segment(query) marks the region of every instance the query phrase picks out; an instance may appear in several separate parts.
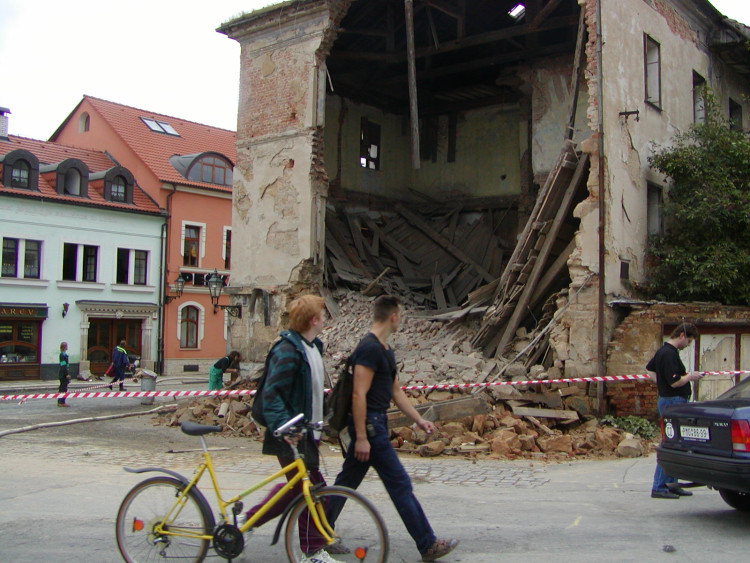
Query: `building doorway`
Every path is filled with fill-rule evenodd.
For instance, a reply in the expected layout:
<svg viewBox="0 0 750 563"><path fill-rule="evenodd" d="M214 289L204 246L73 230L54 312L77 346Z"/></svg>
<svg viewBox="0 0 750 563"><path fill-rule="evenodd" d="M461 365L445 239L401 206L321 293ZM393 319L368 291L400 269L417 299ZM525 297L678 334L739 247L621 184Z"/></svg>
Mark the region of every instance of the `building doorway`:
<svg viewBox="0 0 750 563"><path fill-rule="evenodd" d="M126 350L130 356L141 356L141 331L142 321L138 319L124 319L90 318L89 323L87 357L90 362L90 370L93 375L103 375L110 363L113 349L122 340L126 341Z"/></svg>

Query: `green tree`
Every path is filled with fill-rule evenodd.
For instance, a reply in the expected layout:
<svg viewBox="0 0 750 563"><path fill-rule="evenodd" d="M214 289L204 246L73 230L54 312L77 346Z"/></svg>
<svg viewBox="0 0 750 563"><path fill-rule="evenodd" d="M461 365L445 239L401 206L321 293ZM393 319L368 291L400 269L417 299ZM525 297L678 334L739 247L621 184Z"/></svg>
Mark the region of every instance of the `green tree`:
<svg viewBox="0 0 750 563"><path fill-rule="evenodd" d="M728 121L722 116L713 94L707 91L704 96L706 111L705 123L693 125L687 132L674 137L668 147L658 147L649 160L651 165L671 179L672 183L664 204L664 233L650 237L647 254L649 265L647 289L653 298L675 301L717 301L727 305L750 305L750 141L744 132L730 130Z"/></svg>

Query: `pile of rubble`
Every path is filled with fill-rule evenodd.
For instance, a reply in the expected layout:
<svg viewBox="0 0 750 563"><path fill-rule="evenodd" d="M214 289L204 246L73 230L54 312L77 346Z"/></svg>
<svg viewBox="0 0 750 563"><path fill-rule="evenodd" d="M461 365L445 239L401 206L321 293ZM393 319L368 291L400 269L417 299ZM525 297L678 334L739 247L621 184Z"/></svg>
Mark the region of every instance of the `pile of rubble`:
<svg viewBox="0 0 750 563"><path fill-rule="evenodd" d="M648 452L650 442L601 424L593 416L593 398L596 389L584 383L568 383L511 385L506 384L475 388L459 386L481 382L504 382L555 379L562 377L558 368L536 365L527 370L522 363L485 358L470 346L474 328L469 323L451 324L423 318L407 303L402 328L391 340L397 354L400 383L405 386L427 386L427 389L407 390L407 394L424 417L435 421L439 434L429 437L412 429L405 418L398 413L391 415L392 439L399 450L424 456L441 455L489 456L506 458L527 457L564 458L572 456L639 456ZM372 299L355 292L339 290L333 296L338 308L321 338L327 344L324 357L327 374L334 374L370 327ZM174 413L158 416L156 424L176 425L186 420L222 425L228 434L261 439L262 433L248 416L252 398L244 396L230 399L211 398L197 399L181 406ZM249 376L233 384L233 388L254 389L260 373L256 371ZM519 330L514 349L521 349L530 336Z"/></svg>

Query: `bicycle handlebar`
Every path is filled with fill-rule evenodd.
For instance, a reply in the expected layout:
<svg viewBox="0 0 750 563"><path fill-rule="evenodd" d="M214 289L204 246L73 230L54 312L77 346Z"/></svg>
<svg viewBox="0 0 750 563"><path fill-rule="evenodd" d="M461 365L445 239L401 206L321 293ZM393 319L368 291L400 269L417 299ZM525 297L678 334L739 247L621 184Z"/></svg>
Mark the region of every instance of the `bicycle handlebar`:
<svg viewBox="0 0 750 563"><path fill-rule="evenodd" d="M273 435L278 438L283 436L302 432L307 429L316 430L322 430L324 426L324 422L322 421L315 423L302 423L303 428L301 429L297 427L297 423L303 421L304 417L304 413L299 413L273 432Z"/></svg>

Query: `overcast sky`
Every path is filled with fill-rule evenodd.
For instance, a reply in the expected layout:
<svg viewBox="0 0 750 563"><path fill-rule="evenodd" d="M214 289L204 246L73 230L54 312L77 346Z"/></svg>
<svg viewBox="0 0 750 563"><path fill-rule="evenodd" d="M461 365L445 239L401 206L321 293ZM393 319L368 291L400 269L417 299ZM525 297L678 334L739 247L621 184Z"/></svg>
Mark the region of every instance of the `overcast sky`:
<svg viewBox="0 0 750 563"><path fill-rule="evenodd" d="M10 134L47 140L82 98L84 94L135 107L235 131L238 99L239 44L214 30L238 15L278 2L268 0L0 0L0 106L11 109L9 128ZM750 25L750 0L711 0L715 7L727 16Z"/></svg>

